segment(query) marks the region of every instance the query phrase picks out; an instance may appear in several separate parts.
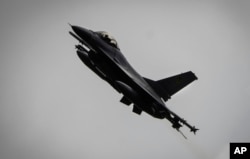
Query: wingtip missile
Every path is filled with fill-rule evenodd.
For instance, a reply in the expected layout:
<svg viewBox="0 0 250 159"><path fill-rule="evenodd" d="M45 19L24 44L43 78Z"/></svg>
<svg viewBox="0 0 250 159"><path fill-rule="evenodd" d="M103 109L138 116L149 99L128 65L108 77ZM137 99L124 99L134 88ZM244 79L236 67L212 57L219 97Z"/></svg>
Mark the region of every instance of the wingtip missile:
<svg viewBox="0 0 250 159"><path fill-rule="evenodd" d="M69 34L79 41L81 43L83 43L83 40L72 32L70 31L69 30Z"/></svg>

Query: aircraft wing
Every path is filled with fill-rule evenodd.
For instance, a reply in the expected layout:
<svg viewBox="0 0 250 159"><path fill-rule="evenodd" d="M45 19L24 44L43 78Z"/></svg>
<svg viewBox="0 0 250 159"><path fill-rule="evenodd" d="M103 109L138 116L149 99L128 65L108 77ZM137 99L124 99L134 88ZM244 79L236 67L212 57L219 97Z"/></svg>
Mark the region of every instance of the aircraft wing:
<svg viewBox="0 0 250 159"><path fill-rule="evenodd" d="M173 95L186 86L195 80L197 80L198 79L193 72L189 71L189 72L184 73L170 77L156 81L151 80L146 78L144 78L149 85L155 90L158 95L166 101ZM190 131L196 133L196 132L198 129L193 126L190 125L187 121L180 117L176 114L170 110L168 108L168 115L165 117L174 125L172 125L176 130L180 132L179 128L185 125L189 128L190 128Z"/></svg>
<svg viewBox="0 0 250 159"><path fill-rule="evenodd" d="M193 72L189 71L189 72L184 73L170 77L156 81L151 80L146 78L144 78L153 88L157 93L158 95L164 99L164 101L166 101L173 95L186 86L195 80L197 80L198 79Z"/></svg>

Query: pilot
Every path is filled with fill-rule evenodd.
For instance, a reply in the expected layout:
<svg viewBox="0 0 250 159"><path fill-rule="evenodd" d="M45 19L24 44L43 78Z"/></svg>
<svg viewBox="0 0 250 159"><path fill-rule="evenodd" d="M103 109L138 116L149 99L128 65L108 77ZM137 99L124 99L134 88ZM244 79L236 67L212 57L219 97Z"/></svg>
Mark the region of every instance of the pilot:
<svg viewBox="0 0 250 159"><path fill-rule="evenodd" d="M104 31L101 31L97 33L100 33L104 40L111 45L119 49L118 44L114 37L111 36L111 35Z"/></svg>

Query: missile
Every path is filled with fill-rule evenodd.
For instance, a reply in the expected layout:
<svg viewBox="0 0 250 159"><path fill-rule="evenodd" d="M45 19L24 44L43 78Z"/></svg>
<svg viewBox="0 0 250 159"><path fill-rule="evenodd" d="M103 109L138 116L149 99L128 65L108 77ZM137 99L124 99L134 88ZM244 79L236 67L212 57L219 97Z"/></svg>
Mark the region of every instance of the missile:
<svg viewBox="0 0 250 159"><path fill-rule="evenodd" d="M79 41L82 45L83 44L81 47L88 52L91 50L91 47L82 39L70 31L69 30L69 34ZM92 49L93 51L95 50L93 49ZM78 48L78 45L77 46Z"/></svg>
<svg viewBox="0 0 250 159"><path fill-rule="evenodd" d="M70 31L69 32L70 36L71 35L80 42L83 43L83 40L79 37Z"/></svg>

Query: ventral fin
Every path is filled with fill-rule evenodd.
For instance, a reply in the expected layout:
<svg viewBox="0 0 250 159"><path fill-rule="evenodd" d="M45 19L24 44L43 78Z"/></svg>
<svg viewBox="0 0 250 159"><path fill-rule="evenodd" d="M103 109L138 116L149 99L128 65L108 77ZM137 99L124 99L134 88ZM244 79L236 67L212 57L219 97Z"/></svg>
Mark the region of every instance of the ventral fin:
<svg viewBox="0 0 250 159"><path fill-rule="evenodd" d="M123 96L120 101L122 103L129 106L132 102L127 98L128 97Z"/></svg>
<svg viewBox="0 0 250 159"><path fill-rule="evenodd" d="M135 105L134 104L133 111L133 112L139 115L142 113L142 109L141 109Z"/></svg>

